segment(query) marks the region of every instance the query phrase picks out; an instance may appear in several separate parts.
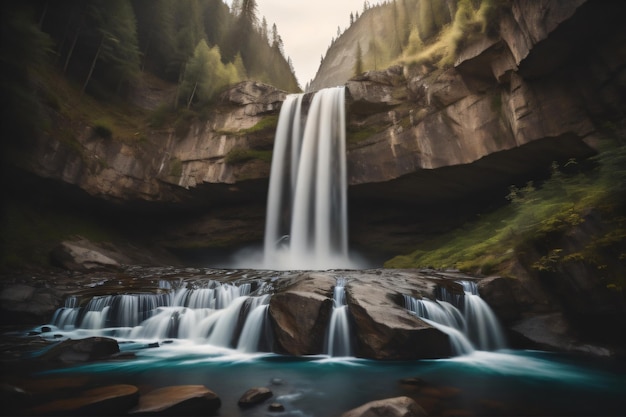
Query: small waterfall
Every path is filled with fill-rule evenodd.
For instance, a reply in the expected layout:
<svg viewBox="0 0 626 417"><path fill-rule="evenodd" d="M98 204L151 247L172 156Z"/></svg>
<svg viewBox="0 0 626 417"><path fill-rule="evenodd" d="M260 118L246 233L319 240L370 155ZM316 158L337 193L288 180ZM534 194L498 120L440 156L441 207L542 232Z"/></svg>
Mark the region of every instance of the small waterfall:
<svg viewBox="0 0 626 417"><path fill-rule="evenodd" d="M270 295L264 294L255 296L251 295L252 285L248 283L239 285L229 284L221 284L215 281L210 281L202 288L189 288L185 286L177 290L159 294L131 294L95 296L83 307L79 307L78 298L69 296L64 306L55 312L51 324L65 331L87 329L92 333L116 337L146 339L165 339L169 338L190 339L202 344L236 348L245 352L256 352L259 348L268 350L272 343L272 333L267 314ZM257 291L264 291L262 284Z"/></svg>
<svg viewBox="0 0 626 417"><path fill-rule="evenodd" d="M331 356L339 356L341 357L353 355L351 339L352 339L349 313L345 295L345 286L346 282L345 278L338 278L333 291L333 307L329 324L326 343L326 353Z"/></svg>
<svg viewBox="0 0 626 417"><path fill-rule="evenodd" d="M429 324L445 333L449 336L453 352L458 355L469 354L476 349L485 350L494 350L504 348L506 345L502 330L494 313L479 295L476 283L469 281L458 281L464 291L463 295L452 294L442 287L438 287L438 299L434 301L425 298L419 299L404 295L405 308L414 313Z"/></svg>
<svg viewBox="0 0 626 417"><path fill-rule="evenodd" d="M322 89L313 96L304 127L302 129L302 94L288 96L281 108L275 140L268 195L263 267L271 269L324 269L353 267L348 255L347 210L347 173L345 155L345 94L344 87Z"/></svg>

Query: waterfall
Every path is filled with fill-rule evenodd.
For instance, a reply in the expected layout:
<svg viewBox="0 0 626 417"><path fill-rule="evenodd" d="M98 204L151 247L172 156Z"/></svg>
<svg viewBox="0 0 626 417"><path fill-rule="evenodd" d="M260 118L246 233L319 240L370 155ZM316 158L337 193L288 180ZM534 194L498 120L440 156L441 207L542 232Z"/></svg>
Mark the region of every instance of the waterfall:
<svg viewBox="0 0 626 417"><path fill-rule="evenodd" d="M304 94L289 95L282 106L276 133L270 177L264 245L263 268L276 269L306 269L315 270L337 268L353 268L348 252L347 213L347 180L345 152L345 87L335 87L321 90L314 95L303 128L302 105Z"/></svg>
<svg viewBox="0 0 626 417"><path fill-rule="evenodd" d="M345 278L339 278L333 290L333 306L326 339L326 353L331 356L352 356L351 330L349 318L349 313L345 295L345 286L346 282Z"/></svg>
<svg viewBox="0 0 626 417"><path fill-rule="evenodd" d="M485 350L494 350L504 348L506 345L502 330L495 315L488 305L479 295L476 283L469 281L458 281L463 289L463 295L452 294L443 287L439 287L437 293L437 300L433 301L426 298L418 299L404 294L405 307L426 322L449 336L453 353L460 355L469 354L476 349Z"/></svg>
<svg viewBox="0 0 626 417"><path fill-rule="evenodd" d="M272 335L268 313L270 294L251 295L252 286L248 283L237 285L210 281L202 288L192 288L184 287L159 294L129 294L98 296L91 298L84 307L80 307L77 298L73 296L67 299L64 306L55 312L51 324L62 331L73 332L89 331L91 334L125 338L150 339L166 339L170 338L189 339L201 344L235 348L244 352L255 352L259 350L270 350L272 342ZM258 291L264 291L264 286L260 285Z"/></svg>

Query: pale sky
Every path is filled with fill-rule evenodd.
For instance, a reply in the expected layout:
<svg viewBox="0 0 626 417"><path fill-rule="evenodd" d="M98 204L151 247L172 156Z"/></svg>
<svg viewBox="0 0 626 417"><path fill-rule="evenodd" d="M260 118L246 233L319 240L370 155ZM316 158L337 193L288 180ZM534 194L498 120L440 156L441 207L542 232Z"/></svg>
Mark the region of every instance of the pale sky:
<svg viewBox="0 0 626 417"><path fill-rule="evenodd" d="M339 26L342 32L350 25L350 12L362 14L365 0L257 0L259 21L265 16L269 30L275 22L284 44L285 54L291 58L300 86L304 89L307 82L313 79L319 66L321 57L325 55L332 39L337 37L337 27ZM382 1L370 0L368 2L372 7ZM227 4L231 5L231 0L226 0Z"/></svg>

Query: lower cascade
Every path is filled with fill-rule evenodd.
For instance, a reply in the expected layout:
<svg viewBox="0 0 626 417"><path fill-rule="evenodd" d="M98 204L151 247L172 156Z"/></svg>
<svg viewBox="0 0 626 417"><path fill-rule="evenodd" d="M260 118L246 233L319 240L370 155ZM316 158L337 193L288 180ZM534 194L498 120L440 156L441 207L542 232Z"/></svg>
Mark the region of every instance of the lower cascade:
<svg viewBox="0 0 626 417"><path fill-rule="evenodd" d="M337 283L333 291L333 307L327 334L326 347L326 353L331 356L337 356L344 357L353 355L352 338L348 306L346 302L345 291L346 278L338 278Z"/></svg>
<svg viewBox="0 0 626 417"><path fill-rule="evenodd" d="M272 343L272 334L268 316L270 294L264 293L264 284L260 285L252 294L252 285L248 283L239 285L219 283L215 281L209 281L204 288L183 288L167 291L170 283L164 282L166 292L161 294L130 294L95 296L83 307L79 307L77 297L69 297L62 308L58 309L50 323L61 331L66 331L81 336L90 335L99 335L127 339L188 339L197 343L236 349L243 352L271 351Z"/></svg>
<svg viewBox="0 0 626 417"><path fill-rule="evenodd" d="M506 348L505 338L495 315L488 305L478 294L478 288L475 282L467 281L457 281L463 287L463 295L452 294L443 287L438 288L437 300L433 301L426 298L418 299L404 294L404 302L407 309L418 316L424 321L443 332L449 336L453 353L459 355L469 354L476 350L494 350Z"/></svg>

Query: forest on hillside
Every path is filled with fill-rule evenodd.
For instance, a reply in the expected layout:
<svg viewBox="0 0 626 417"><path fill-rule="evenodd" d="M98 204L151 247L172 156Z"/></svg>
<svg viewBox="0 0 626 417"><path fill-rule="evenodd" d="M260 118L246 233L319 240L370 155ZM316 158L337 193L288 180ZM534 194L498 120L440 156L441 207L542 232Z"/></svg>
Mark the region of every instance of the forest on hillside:
<svg viewBox="0 0 626 417"><path fill-rule="evenodd" d="M418 65L422 64L442 68L452 65L457 54L464 46L483 35L492 36L497 30L495 26L499 15L511 4L506 0L388 0L374 5L365 0L361 14L357 11L350 14L349 24L344 31L338 28L336 37L332 38L325 56L321 57L318 75L334 63L332 58L327 65L325 59L343 53L334 51L352 50L353 63L352 74L355 76L370 70L381 70L393 65ZM312 79L304 88L308 91L311 87L319 88Z"/></svg>
<svg viewBox="0 0 626 417"><path fill-rule="evenodd" d="M289 92L301 91L290 60L285 57L283 42L274 23L270 29L265 18L259 19L256 0L235 1L231 8L221 0L10 0L2 2L2 47L0 51L3 96L10 110L3 113L3 125L22 135L32 123L32 114L47 93L41 74L55 70L82 92L100 100L125 96L145 71L177 86L176 107L198 108L207 104L227 86L246 79L261 81Z"/></svg>

